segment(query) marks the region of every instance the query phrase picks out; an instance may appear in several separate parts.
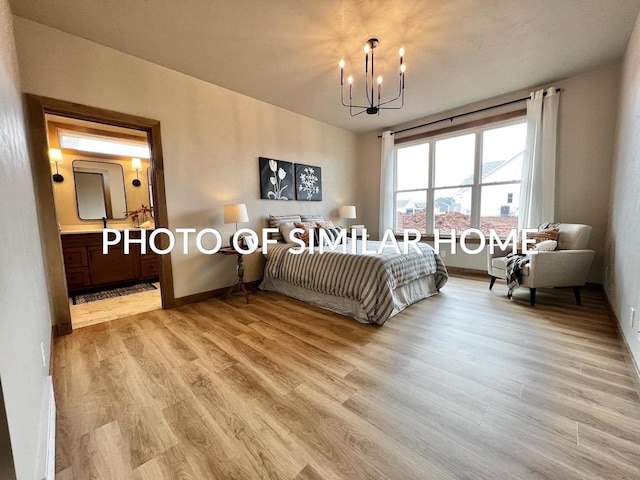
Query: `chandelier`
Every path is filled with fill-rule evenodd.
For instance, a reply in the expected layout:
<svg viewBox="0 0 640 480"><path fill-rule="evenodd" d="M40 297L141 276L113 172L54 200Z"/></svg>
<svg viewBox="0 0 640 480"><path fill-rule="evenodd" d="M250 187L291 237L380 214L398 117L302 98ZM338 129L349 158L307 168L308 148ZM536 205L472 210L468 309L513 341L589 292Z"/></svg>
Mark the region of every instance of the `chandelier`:
<svg viewBox="0 0 640 480"><path fill-rule="evenodd" d="M379 115L380 110L391 109L401 109L404 104L405 72L405 65L403 61L404 55L404 48L399 48L399 80L398 93L396 97L383 102L381 99L383 76L375 76L374 55L374 50L379 44L378 38L370 38L364 46L365 59L364 78L364 88L368 105L357 105L353 104L352 90L353 90L353 76L349 75L347 79L349 86L349 101L347 105L344 100L344 68L345 64L344 60L340 60L340 79L341 101L343 106L349 107L350 115L355 116L359 115L365 112L370 115ZM388 105L401 99L400 105L392 106Z"/></svg>

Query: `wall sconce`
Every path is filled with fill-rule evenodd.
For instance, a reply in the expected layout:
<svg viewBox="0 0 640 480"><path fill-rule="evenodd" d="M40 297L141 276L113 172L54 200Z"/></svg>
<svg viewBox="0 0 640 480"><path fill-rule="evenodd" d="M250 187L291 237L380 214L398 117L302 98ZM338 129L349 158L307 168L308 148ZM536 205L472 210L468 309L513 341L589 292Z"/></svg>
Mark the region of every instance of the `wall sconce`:
<svg viewBox="0 0 640 480"><path fill-rule="evenodd" d="M61 150L57 148L49 148L48 153L49 158L51 163L55 163L56 169L56 173L52 177L54 182L59 183L64 182L64 177L59 173L58 169L58 165L63 163L63 156Z"/></svg>
<svg viewBox="0 0 640 480"><path fill-rule="evenodd" d="M139 187L141 185L141 181L139 179L139 172L142 168L141 159L139 158L132 158L132 169L136 171L136 179L133 180L132 183L135 187Z"/></svg>

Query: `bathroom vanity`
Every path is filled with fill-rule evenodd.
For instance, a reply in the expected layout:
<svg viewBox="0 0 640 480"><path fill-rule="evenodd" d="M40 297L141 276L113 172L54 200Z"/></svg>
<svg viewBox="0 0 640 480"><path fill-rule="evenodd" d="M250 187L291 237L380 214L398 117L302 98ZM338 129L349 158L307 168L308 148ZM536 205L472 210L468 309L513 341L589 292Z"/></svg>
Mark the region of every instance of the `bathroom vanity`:
<svg viewBox="0 0 640 480"><path fill-rule="evenodd" d="M125 254L123 244L109 247L109 251L106 255L102 253L102 231L96 232L61 232L61 239L68 291L71 294L83 291L122 284L128 284L145 281L157 281L159 277L160 260L158 255L154 253L147 247L147 253L142 254L139 245L132 245L129 254ZM140 238L140 231L130 231L131 238Z"/></svg>

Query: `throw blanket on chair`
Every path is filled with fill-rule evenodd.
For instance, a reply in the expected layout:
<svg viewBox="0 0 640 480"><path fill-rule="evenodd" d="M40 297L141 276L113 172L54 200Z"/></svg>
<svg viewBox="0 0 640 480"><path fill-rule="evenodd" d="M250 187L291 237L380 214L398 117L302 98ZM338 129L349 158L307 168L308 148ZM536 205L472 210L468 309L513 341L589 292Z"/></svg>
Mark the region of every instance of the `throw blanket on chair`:
<svg viewBox="0 0 640 480"><path fill-rule="evenodd" d="M519 287L522 282L522 269L531 261L528 255L509 253L506 258L506 280L508 288L508 298L511 299L514 290Z"/></svg>

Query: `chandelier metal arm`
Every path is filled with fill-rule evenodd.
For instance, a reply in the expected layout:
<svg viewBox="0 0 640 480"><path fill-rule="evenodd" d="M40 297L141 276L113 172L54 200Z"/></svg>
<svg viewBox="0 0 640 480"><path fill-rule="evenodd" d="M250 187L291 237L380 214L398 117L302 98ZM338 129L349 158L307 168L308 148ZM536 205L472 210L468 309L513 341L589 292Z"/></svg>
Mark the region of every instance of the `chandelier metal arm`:
<svg viewBox="0 0 640 480"><path fill-rule="evenodd" d="M363 110L359 111L360 112L354 114L350 108L350 116L353 117L360 115L366 112L366 108L369 108L367 107L358 107L360 108L364 108Z"/></svg>
<svg viewBox="0 0 640 480"><path fill-rule="evenodd" d="M398 95L394 98L382 103L378 103L378 108L387 109L399 109L403 107L404 103L404 74L401 74L400 84L399 91ZM402 98L402 102L400 106L398 107L384 107L382 106L393 102L399 99L400 98Z"/></svg>
<svg viewBox="0 0 640 480"><path fill-rule="evenodd" d="M396 97L386 101L382 102L381 96L382 76L377 77L377 104L375 85L376 81L375 72L375 59L374 50L379 44L378 38L370 38L365 45L365 60L364 79L365 95L368 105L353 105L352 89L353 81L352 75L348 77L349 89L349 103L345 104L344 91L344 69L345 63L342 59L340 62L340 98L342 106L349 107L349 112L352 117L360 115L363 113L379 115L380 110L397 110L403 108L404 104L405 77L404 52L403 48L399 49L400 61L400 71L399 78L398 93ZM396 101L401 98L401 102L399 106L385 106ZM360 109L360 111L354 113L354 109ZM369 79L371 79L371 83L369 85ZM371 64L369 67L369 59Z"/></svg>

